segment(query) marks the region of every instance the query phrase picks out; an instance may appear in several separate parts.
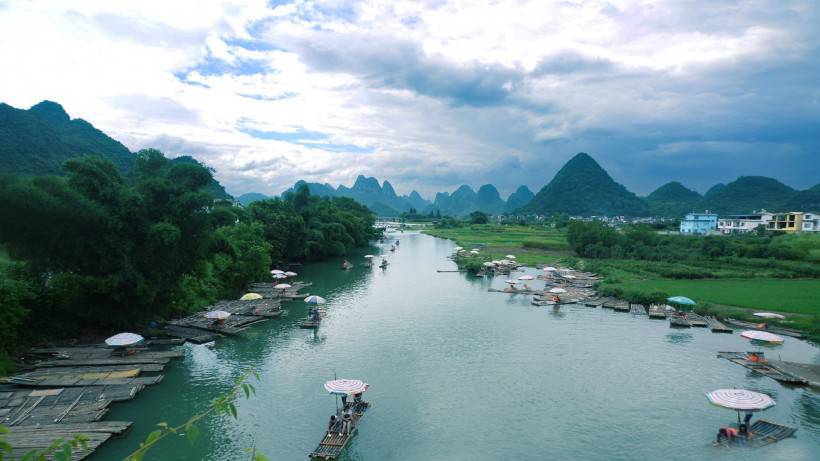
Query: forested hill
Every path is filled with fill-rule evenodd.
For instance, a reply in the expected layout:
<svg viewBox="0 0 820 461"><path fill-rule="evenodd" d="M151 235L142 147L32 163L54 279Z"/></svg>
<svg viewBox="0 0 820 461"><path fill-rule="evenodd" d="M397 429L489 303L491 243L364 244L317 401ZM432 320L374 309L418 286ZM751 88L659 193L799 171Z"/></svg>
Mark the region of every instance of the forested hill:
<svg viewBox="0 0 820 461"><path fill-rule="evenodd" d="M130 176L135 162L135 154L131 152L122 144L104 133L83 119L71 119L60 104L50 101L43 101L26 110L18 109L0 102L0 175L31 175L64 174L63 165L67 160L86 155L96 155L109 160L123 176ZM217 181L213 180L208 189L214 197L226 199L231 197ZM200 163L187 155L171 160L175 163Z"/></svg>
<svg viewBox="0 0 820 461"><path fill-rule="evenodd" d="M563 166L547 186L541 189L522 211L542 214L565 213L572 215L619 215L640 216L649 214L647 203L612 179L609 175L592 157L585 153L579 153Z"/></svg>
<svg viewBox="0 0 820 461"><path fill-rule="evenodd" d="M99 155L111 161L121 173L129 174L134 163L134 156L124 145L109 137L86 121L81 119L71 119L59 104L49 101L44 101L27 110L18 109L0 102L0 174L31 174L36 175L61 173L63 163L70 158L90 154Z"/></svg>

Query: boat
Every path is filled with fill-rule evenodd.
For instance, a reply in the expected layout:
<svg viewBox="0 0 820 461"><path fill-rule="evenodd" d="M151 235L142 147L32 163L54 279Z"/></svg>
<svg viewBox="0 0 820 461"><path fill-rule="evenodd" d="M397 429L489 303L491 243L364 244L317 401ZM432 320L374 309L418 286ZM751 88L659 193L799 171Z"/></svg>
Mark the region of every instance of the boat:
<svg viewBox="0 0 820 461"><path fill-rule="evenodd" d="M349 442L355 435L361 420L370 407L370 403L361 399L361 394L368 389L369 385L359 380L337 379L326 382L324 387L331 395L342 396L344 401L353 396L354 400L346 403L339 409L338 407L328 426L325 435L315 450L309 454L310 459L332 460L338 458ZM348 423L344 421L346 414Z"/></svg>
<svg viewBox="0 0 820 461"><path fill-rule="evenodd" d="M354 265L345 259L343 262L342 266L342 270L348 270L352 268L353 266Z"/></svg>
<svg viewBox="0 0 820 461"><path fill-rule="evenodd" d="M383 269L386 269L389 264L389 263L386 259L382 259L381 263L380 263L379 267Z"/></svg>
<svg viewBox="0 0 820 461"><path fill-rule="evenodd" d="M786 439L794 434L797 429L791 426L760 419L749 425L754 413L763 411L775 405L774 400L768 395L743 389L718 389L706 395L708 400L714 405L737 412L737 423L729 426L720 428L717 435L715 445L727 447L731 446L757 448ZM741 423L741 412L747 414Z"/></svg>
<svg viewBox="0 0 820 461"><path fill-rule="evenodd" d="M391 252L395 252L396 251L396 247L392 245L391 244L390 250Z"/></svg>

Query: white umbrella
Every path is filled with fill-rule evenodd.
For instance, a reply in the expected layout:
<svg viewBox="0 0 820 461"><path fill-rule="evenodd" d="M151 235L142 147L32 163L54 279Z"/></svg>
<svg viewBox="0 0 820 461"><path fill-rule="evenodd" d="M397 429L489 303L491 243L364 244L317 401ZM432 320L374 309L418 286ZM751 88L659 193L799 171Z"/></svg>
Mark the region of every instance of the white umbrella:
<svg viewBox="0 0 820 461"><path fill-rule="evenodd" d="M463 247L457 246L456 247L455 245L454 250L457 251L463 250Z"/></svg>
<svg viewBox="0 0 820 461"><path fill-rule="evenodd" d="M554 272L558 270L554 267L550 266L543 268L543 271L548 272Z"/></svg>
<svg viewBox="0 0 820 461"><path fill-rule="evenodd" d="M215 310L217 311L212 311L208 312L205 314L205 318L217 320L222 320L226 319L231 316L231 313L227 312L223 310Z"/></svg>
<svg viewBox="0 0 820 461"><path fill-rule="evenodd" d="M304 301L309 304L322 304L326 303L326 299L323 298L319 296L313 295L312 295L305 298Z"/></svg>
<svg viewBox="0 0 820 461"><path fill-rule="evenodd" d="M355 395L366 391L369 387L369 385L360 380L344 379L338 379L329 381L324 384L324 388L331 394L342 395Z"/></svg>
<svg viewBox="0 0 820 461"><path fill-rule="evenodd" d="M134 333L124 332L125 333L120 333L106 339L105 342L108 346L121 347L133 345L137 344L145 339L142 336Z"/></svg>
<svg viewBox="0 0 820 461"><path fill-rule="evenodd" d="M505 280L505 284L506 283L513 285L517 284L518 282L514 280Z"/></svg>
<svg viewBox="0 0 820 461"><path fill-rule="evenodd" d="M490 262L485 262L484 261L483 266L488 267L494 267L495 265L494 263Z"/></svg>
<svg viewBox="0 0 820 461"><path fill-rule="evenodd" d="M276 269L272 270L270 272L275 275L280 274L284 274L284 271Z"/></svg>
<svg viewBox="0 0 820 461"><path fill-rule="evenodd" d="M548 291L551 293L558 294L567 292L566 291L566 290L562 288L553 288Z"/></svg>
<svg viewBox="0 0 820 461"><path fill-rule="evenodd" d="M519 277L518 276L518 280L533 280L534 278L533 276L529 275L523 275Z"/></svg>
<svg viewBox="0 0 820 461"><path fill-rule="evenodd" d="M285 279L289 277L287 276L283 273L284 274L276 274L272 276L275 279Z"/></svg>
<svg viewBox="0 0 820 461"><path fill-rule="evenodd" d="M370 259L374 258L374 255L368 254L369 255L364 255L365 260L366 259Z"/></svg>
<svg viewBox="0 0 820 461"><path fill-rule="evenodd" d="M516 259L516 256L514 255L509 254L505 256L507 259L511 259L512 260Z"/></svg>
<svg viewBox="0 0 820 461"><path fill-rule="evenodd" d="M500 261L496 260L492 260L491 263L495 265L497 265L501 263Z"/></svg>
<svg viewBox="0 0 820 461"><path fill-rule="evenodd" d="M470 253L473 254L478 254L481 253L477 250L471 250Z"/></svg>
<svg viewBox="0 0 820 461"><path fill-rule="evenodd" d="M577 276L569 275L564 275L563 277L567 279L575 279L576 277Z"/></svg>
<svg viewBox="0 0 820 461"><path fill-rule="evenodd" d="M764 410L776 405L775 401L768 395L743 389L719 389L705 395L712 404L725 408L737 411L755 412Z"/></svg>
<svg viewBox="0 0 820 461"><path fill-rule="evenodd" d="M762 331L748 330L743 332L739 335L742 337L750 340L764 342L774 344L782 344L785 340L780 336L770 333Z"/></svg>
<svg viewBox="0 0 820 461"><path fill-rule="evenodd" d="M785 316L779 314L767 312L758 312L760 313L755 313L752 315L759 317L764 318L785 319Z"/></svg>
<svg viewBox="0 0 820 461"><path fill-rule="evenodd" d="M290 271L288 271L284 273L285 276L290 277L294 277L298 275L297 273Z"/></svg>
<svg viewBox="0 0 820 461"><path fill-rule="evenodd" d="M289 284L284 284L284 283L282 284L278 284L274 286L275 289L284 290L291 288L293 287Z"/></svg>

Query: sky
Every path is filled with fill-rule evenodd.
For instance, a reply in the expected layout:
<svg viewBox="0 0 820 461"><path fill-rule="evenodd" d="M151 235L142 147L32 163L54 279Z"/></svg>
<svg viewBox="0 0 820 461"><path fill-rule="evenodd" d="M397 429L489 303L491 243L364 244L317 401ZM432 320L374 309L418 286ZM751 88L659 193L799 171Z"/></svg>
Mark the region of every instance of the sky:
<svg viewBox="0 0 820 461"><path fill-rule="evenodd" d="M24 109L44 99L60 102L72 116L86 119L133 150L155 146L170 156L191 155L208 164L230 193L279 193L299 179L349 185L361 174L389 180L400 194L416 189L428 198L461 185L495 184L505 197L522 183L537 192L575 152L588 152L617 180L641 196L672 179L701 192L718 182L726 183L742 175L767 175L800 189L820 183L820 2L779 0L735 1L692 0L556 1L216 1L204 0L144 1L0 1L0 101Z"/></svg>

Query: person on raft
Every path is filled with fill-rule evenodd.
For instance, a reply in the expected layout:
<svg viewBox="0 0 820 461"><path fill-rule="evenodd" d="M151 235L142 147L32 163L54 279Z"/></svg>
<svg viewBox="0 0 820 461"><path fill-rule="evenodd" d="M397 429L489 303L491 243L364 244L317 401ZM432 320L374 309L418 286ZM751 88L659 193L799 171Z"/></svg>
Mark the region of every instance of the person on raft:
<svg viewBox="0 0 820 461"><path fill-rule="evenodd" d="M353 420L352 418L352 414L350 410L346 410L342 416L342 434L351 434L353 426L352 424Z"/></svg>
<svg viewBox="0 0 820 461"><path fill-rule="evenodd" d="M337 420L337 416L334 414L335 415L331 415L330 418L328 425L328 431L332 431L332 430L336 424Z"/></svg>

